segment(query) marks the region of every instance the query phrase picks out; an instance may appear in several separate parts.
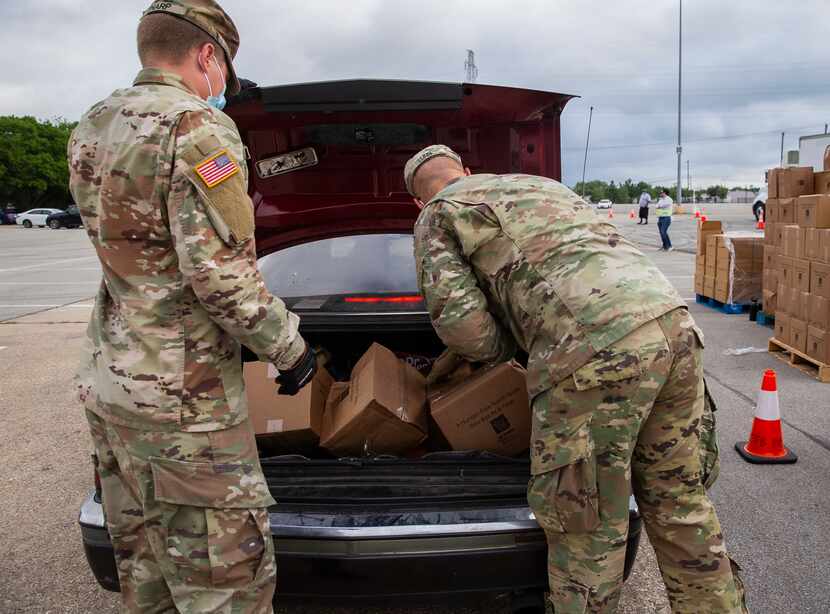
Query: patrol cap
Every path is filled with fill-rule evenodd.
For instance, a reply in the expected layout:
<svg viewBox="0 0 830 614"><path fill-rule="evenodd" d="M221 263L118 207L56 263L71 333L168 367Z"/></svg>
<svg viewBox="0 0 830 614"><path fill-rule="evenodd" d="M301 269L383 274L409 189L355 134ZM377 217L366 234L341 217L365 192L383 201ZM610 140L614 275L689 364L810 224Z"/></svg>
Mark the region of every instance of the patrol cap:
<svg viewBox="0 0 830 614"><path fill-rule="evenodd" d="M225 54L228 71L227 79L228 93L235 94L239 92L241 87L233 65L233 60L239 48L240 40L238 31L233 21L215 0L165 0L153 2L143 13L142 19L148 15L156 13L166 13L185 20L205 32L221 47Z"/></svg>
<svg viewBox="0 0 830 614"><path fill-rule="evenodd" d="M413 197L417 196L414 192L414 178L417 171L424 163L436 157L446 157L456 161L459 165L463 166L460 156L451 149L445 145L439 144L428 146L417 153L408 160L404 169L404 178L407 190Z"/></svg>

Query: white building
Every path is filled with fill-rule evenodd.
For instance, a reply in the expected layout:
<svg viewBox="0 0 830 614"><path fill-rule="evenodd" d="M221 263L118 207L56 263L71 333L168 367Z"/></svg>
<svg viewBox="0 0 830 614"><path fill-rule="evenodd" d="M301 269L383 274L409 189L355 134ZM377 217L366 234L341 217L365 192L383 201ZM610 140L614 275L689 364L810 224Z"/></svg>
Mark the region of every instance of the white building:
<svg viewBox="0 0 830 614"><path fill-rule="evenodd" d="M755 192L748 190L738 189L728 190L726 202L731 203L753 203L756 196Z"/></svg>

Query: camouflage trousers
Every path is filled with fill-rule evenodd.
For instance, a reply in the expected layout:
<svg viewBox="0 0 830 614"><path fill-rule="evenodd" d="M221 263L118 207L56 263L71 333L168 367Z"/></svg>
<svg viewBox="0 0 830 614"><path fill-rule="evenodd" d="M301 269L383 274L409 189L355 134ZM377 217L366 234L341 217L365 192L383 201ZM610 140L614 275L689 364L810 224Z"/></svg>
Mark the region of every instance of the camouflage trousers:
<svg viewBox="0 0 830 614"><path fill-rule="evenodd" d="M699 430L704 408L704 387L701 358L702 339L686 309L679 309L650 322L602 352L573 375L533 400L533 475L528 488L528 501L548 539L550 596L556 614L614 613L620 596L628 531L629 501L632 488L656 553L673 612L685 614L744 612L743 596L732 570L715 510L702 484Z"/></svg>
<svg viewBox="0 0 830 614"><path fill-rule="evenodd" d="M273 504L259 463L254 437L248 421L226 430L202 433L166 432L135 430L110 423L87 411L102 487L102 502L115 553L124 613L271 614L276 580L276 566L266 506Z"/></svg>

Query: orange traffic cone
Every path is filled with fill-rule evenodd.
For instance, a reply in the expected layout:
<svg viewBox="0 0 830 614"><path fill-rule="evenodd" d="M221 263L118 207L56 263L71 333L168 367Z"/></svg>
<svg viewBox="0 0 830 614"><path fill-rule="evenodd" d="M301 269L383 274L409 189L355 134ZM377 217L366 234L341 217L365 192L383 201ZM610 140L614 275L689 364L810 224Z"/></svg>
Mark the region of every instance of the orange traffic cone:
<svg viewBox="0 0 830 614"><path fill-rule="evenodd" d="M633 210L634 209L630 210L628 218L632 220L635 219L635 214Z"/></svg>
<svg viewBox="0 0 830 614"><path fill-rule="evenodd" d="M736 443L735 447L739 454L748 462L758 464L775 464L796 463L797 455L783 445L783 441L780 412L775 370L766 370L763 377L761 388L757 401L755 415L749 441Z"/></svg>
<svg viewBox="0 0 830 614"><path fill-rule="evenodd" d="M702 222L706 222L708 218L707 217L705 214L701 214L700 221Z"/></svg>
<svg viewBox="0 0 830 614"><path fill-rule="evenodd" d="M701 212L697 206L696 204L694 211L694 216L696 219L700 219L701 215Z"/></svg>
<svg viewBox="0 0 830 614"><path fill-rule="evenodd" d="M608 218L611 219L613 219L614 218L613 209L614 208L609 208Z"/></svg>
<svg viewBox="0 0 830 614"><path fill-rule="evenodd" d="M764 230L765 228L764 211L763 207L759 212L759 218L755 228L758 230Z"/></svg>

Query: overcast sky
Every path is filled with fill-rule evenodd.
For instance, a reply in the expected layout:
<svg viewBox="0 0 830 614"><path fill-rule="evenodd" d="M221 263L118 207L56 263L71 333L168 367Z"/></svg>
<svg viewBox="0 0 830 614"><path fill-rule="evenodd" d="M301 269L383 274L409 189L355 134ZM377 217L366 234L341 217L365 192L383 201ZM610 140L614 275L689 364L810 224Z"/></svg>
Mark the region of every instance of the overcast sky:
<svg viewBox="0 0 830 614"><path fill-rule="evenodd" d="M595 107L587 175L591 179L639 179L670 184L676 174L678 0L226 0L222 4L237 22L243 41L236 63L238 73L263 85L357 77L463 81L466 48L475 49L480 82L563 92L582 96L568 104L563 115L564 181L572 186L581 176L589 105ZM821 133L830 118L830 65L827 31L830 3L826 0L799 0L795 6L775 0L688 0L684 2L683 162L690 159L693 185L763 183L763 169L778 163L781 131L786 131L785 149L797 149L799 135ZM137 19L148 0L81 2L77 0L0 0L0 114L77 119L84 110L114 89L129 84L139 68L134 41Z"/></svg>

